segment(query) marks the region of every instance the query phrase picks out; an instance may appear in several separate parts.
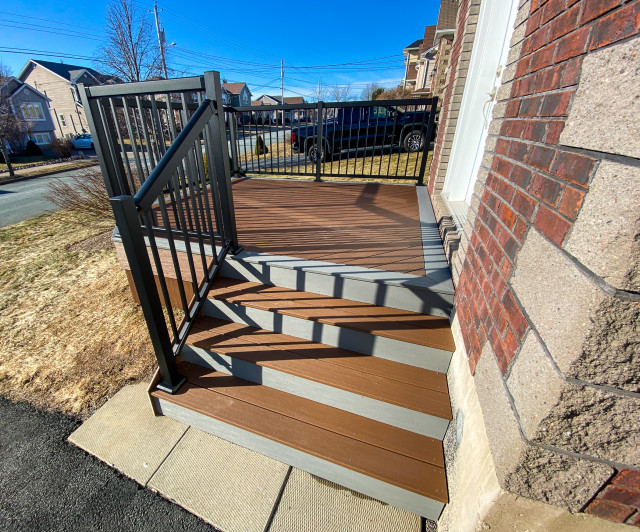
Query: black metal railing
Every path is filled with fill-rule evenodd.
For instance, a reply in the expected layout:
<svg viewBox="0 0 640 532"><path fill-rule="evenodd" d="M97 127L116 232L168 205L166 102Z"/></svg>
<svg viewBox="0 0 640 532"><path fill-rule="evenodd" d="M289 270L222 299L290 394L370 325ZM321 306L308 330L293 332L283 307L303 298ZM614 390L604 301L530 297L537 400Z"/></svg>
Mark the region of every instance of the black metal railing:
<svg viewBox="0 0 640 532"><path fill-rule="evenodd" d="M313 176L319 181L324 176L348 178L407 179L423 184L433 140L437 98L419 99L347 102L320 102L313 104L267 105L246 107L225 107L228 114L230 147L232 155L232 171L240 175L269 174Z"/></svg>
<svg viewBox="0 0 640 532"><path fill-rule="evenodd" d="M117 228L129 265L131 275L148 328L162 378L158 387L173 394L185 380L178 372L175 361L204 302L212 283L227 255L238 251L227 141L219 75L215 72L207 72L200 77L95 87L82 87L81 94L115 217Z"/></svg>

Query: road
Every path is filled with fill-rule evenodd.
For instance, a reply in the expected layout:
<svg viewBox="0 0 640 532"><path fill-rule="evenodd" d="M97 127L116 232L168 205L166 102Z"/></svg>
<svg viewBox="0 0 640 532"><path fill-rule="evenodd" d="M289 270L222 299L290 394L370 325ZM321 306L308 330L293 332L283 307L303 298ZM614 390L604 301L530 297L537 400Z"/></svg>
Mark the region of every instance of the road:
<svg viewBox="0 0 640 532"><path fill-rule="evenodd" d="M7 226L50 211L58 210L58 207L43 197L49 192L48 184L52 182L71 182L73 176L82 174L85 170L73 170L45 177L29 179L8 184L0 184L0 227Z"/></svg>
<svg viewBox="0 0 640 532"><path fill-rule="evenodd" d="M145 489L79 449L67 443L66 438L78 425L76 420L62 415L45 413L23 403L17 404L0 397L0 499L0 529L10 531L119 531L154 532L160 530L174 531L215 532L217 530L176 505Z"/></svg>

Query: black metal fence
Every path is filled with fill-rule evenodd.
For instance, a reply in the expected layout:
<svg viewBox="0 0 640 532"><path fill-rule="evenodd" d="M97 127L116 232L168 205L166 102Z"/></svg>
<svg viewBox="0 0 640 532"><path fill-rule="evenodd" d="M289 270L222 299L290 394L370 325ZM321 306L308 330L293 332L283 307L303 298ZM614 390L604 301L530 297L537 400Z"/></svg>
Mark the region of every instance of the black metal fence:
<svg viewBox="0 0 640 532"><path fill-rule="evenodd" d="M146 320L162 377L160 388L173 393L182 383L175 361L204 302L212 282L227 254L238 249L230 176L230 165L219 73L207 71L203 76L170 80L81 88L81 95L120 235L142 310Z"/></svg>
<svg viewBox="0 0 640 532"><path fill-rule="evenodd" d="M348 178L355 177L374 177L378 179L411 179L423 184L433 137L437 98L420 99L347 102L321 102L310 104L239 107L224 107L228 114L230 150L234 172L241 175L265 174L313 176L319 181L324 176Z"/></svg>

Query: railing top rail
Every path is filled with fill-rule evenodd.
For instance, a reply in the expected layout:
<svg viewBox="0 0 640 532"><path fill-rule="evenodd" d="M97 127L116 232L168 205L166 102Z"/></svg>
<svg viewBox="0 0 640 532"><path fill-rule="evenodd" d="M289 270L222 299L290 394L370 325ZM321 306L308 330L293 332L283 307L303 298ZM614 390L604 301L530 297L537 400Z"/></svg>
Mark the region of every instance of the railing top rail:
<svg viewBox="0 0 640 532"><path fill-rule="evenodd" d="M86 87L89 98L112 97L158 94L205 89L204 76L196 76L192 77L178 78L164 80L148 81Z"/></svg>
<svg viewBox="0 0 640 532"><path fill-rule="evenodd" d="M178 135L163 157L144 182L134 196L136 208L143 213L149 210L172 176L179 161L183 159L206 124L215 113L215 106L213 101L205 99L191 117L184 128Z"/></svg>
<svg viewBox="0 0 640 532"><path fill-rule="evenodd" d="M357 101L335 102L327 102L323 101L322 103L325 108L341 108L364 107L386 106L427 105L433 105L437 102L437 98L410 98L412 99L392 100ZM252 106L225 106L224 110L228 112L246 112L250 111L261 112L268 112L282 110L295 110L308 109L313 110L318 108L318 103L296 104L285 104Z"/></svg>

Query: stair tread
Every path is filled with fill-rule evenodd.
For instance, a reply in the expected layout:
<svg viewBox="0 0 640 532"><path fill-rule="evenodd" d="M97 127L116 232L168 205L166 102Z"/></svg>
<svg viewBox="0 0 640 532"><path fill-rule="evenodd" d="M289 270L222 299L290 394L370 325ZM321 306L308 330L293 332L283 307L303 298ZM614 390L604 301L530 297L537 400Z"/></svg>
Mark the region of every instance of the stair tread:
<svg viewBox="0 0 640 532"><path fill-rule="evenodd" d="M377 373L346 366L339 367L325 359L312 357L303 351L309 346L316 351L326 348L335 354L335 348L247 326L213 318L198 318L186 343L200 348L276 370L391 404L444 419L451 420L451 408L448 394L436 377L437 373L424 370L417 372L436 382L440 389L436 390L393 379L388 376L395 365L404 366L403 364L387 361L388 372L381 371L375 360L372 365ZM361 369L377 357L359 355ZM349 357L352 362L355 357ZM445 376L441 374L440 380Z"/></svg>
<svg viewBox="0 0 640 532"><path fill-rule="evenodd" d="M178 368L189 380L173 395L157 390L152 392L153 396L251 432L352 470L441 502L447 502L447 492L442 445L439 441L283 392L192 364L180 363Z"/></svg>
<svg viewBox="0 0 640 532"><path fill-rule="evenodd" d="M450 328L449 319L363 303L247 281L221 277L217 279L209 293L209 297L227 302L333 325L363 331L372 334L415 344L437 348L452 352L455 348Z"/></svg>

